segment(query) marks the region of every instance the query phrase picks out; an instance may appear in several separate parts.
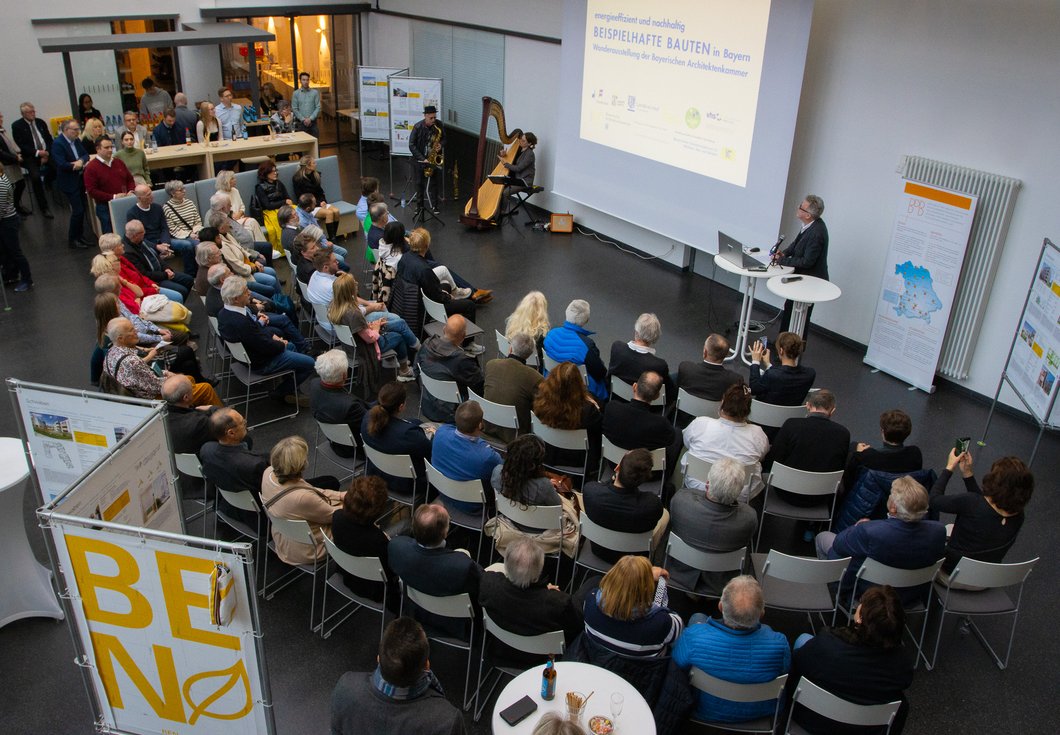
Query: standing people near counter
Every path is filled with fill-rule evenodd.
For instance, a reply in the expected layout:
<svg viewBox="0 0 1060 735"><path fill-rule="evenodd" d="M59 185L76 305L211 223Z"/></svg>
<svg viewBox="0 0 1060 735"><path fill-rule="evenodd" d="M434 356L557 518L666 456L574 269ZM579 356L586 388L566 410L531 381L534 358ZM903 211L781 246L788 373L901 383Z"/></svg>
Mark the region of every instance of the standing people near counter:
<svg viewBox="0 0 1060 735"><path fill-rule="evenodd" d="M299 124L299 129L319 138L319 132L317 122L321 109L321 101L319 91L310 87L310 76L306 71L299 74L300 87L293 92L291 103L291 108Z"/></svg>

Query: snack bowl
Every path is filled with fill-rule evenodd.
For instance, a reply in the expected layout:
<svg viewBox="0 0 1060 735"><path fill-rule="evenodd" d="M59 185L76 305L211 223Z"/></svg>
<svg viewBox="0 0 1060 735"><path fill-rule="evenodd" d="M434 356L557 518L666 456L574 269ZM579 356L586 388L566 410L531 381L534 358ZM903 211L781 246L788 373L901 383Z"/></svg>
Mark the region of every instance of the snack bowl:
<svg viewBox="0 0 1060 735"><path fill-rule="evenodd" d="M610 719L602 715L598 715L591 718L588 722L588 730L595 735L610 735L614 729L614 725Z"/></svg>

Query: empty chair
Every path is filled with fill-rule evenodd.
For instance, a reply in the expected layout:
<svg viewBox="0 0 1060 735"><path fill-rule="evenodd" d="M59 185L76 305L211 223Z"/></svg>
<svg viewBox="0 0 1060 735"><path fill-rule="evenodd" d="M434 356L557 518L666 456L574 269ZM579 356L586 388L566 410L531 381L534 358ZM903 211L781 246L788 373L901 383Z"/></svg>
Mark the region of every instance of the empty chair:
<svg viewBox="0 0 1060 735"><path fill-rule="evenodd" d="M843 470L821 473L798 470L779 463L774 463L768 478L755 548L757 549L760 542L766 514L804 521L823 522L830 527L839 485L842 480ZM819 497L821 503L811 506L793 505L775 492L776 488L794 494Z"/></svg>
<svg viewBox="0 0 1060 735"><path fill-rule="evenodd" d="M725 700L736 702L758 702L777 699L777 707L773 715L743 722L715 722L697 719L693 716L692 722L718 729L744 733L773 733L781 710L779 697L786 683L788 676L784 674L769 682L750 684L735 683L711 676L694 665L690 671L690 683L695 690L706 693Z"/></svg>
<svg viewBox="0 0 1060 735"><path fill-rule="evenodd" d="M315 559L313 563L289 565L289 571L269 584L267 570L267 560L263 564L266 568L263 572L264 582L262 593L266 600L271 600L276 594L297 580L302 573L312 577L312 586L309 630L316 631L320 625L316 621L316 596L319 580L322 576L324 568L319 559ZM308 521L282 518L271 513L266 509L273 533L286 537L294 543L316 545ZM274 540L270 539L268 547L275 552L276 548Z"/></svg>
<svg viewBox="0 0 1060 735"><path fill-rule="evenodd" d="M876 705L860 705L849 702L830 693L803 677L797 686L792 699L794 705L800 705L829 719L854 726L869 727L885 727L885 733L889 733L901 703L900 701ZM807 731L792 720L793 706L784 730L785 735L809 735Z"/></svg>
<svg viewBox="0 0 1060 735"><path fill-rule="evenodd" d="M553 631L531 636L519 635L506 630L493 621L487 612L483 611L483 623L484 629L483 640L480 650L480 660L475 697L474 721L478 722L497 685L505 675L514 677L521 673L521 669L515 669L501 665L494 665L483 675L486 656L487 640L490 636L520 652L539 655L561 655L565 649L564 630ZM495 671L496 675L487 693L482 693L483 686Z"/></svg>
<svg viewBox="0 0 1060 735"><path fill-rule="evenodd" d="M924 658L926 666L930 671L935 666L942 637L942 629L947 614L954 614L966 617L969 628L991 655L999 668L1003 670L1007 668L1011 652L1025 582L1039 558L1023 562L1002 564L979 561L965 557L960 559L949 576L950 587L936 582L933 589L934 597L940 608L939 625L931 660ZM1003 660L988 642L980 629L971 618L975 616L994 616L1011 614L1012 620L1007 647ZM1006 588L1018 587L1014 600ZM973 589L969 590L955 589L953 585L964 585Z"/></svg>
<svg viewBox="0 0 1060 735"><path fill-rule="evenodd" d="M262 542L267 531L267 518L249 491L232 492L217 486L216 491L228 504L234 508L256 514L257 522L253 527L241 520L233 517L215 503L214 510L214 528L213 539L218 537L218 521L223 523L251 542L255 549L255 563L258 570L254 573L264 575L265 565L265 547ZM262 588L265 580L262 576Z"/></svg>
<svg viewBox="0 0 1060 735"><path fill-rule="evenodd" d="M364 462L358 462L357 453L359 446L359 437L354 435L348 424L335 424L325 423L317 420L318 431L316 445L316 454L319 458L322 454L326 460L343 472L339 477L342 482L364 470ZM352 448L354 452L352 457L343 457L337 454L332 446L333 443ZM322 433L325 440L319 439Z"/></svg>
<svg viewBox="0 0 1060 735"><path fill-rule="evenodd" d="M838 609L838 598L831 591L829 585L837 585L842 578L850 561L849 557L843 559L829 560L791 556L772 549L767 555L752 553L751 558L755 573L761 584L763 597L767 608L806 612L812 629L814 625L812 615L816 612L824 625L834 625ZM825 622L824 613L831 613L831 622Z"/></svg>
<svg viewBox="0 0 1060 735"><path fill-rule="evenodd" d="M184 475L202 480L204 494L201 500L195 498L191 499L196 503L202 505L202 510L197 512L186 518L186 522L190 522L202 517L203 521L203 536L206 537L207 525L207 518L209 507L209 496L210 484L205 477L199 459L195 454L187 453L174 453L174 462L178 471Z"/></svg>

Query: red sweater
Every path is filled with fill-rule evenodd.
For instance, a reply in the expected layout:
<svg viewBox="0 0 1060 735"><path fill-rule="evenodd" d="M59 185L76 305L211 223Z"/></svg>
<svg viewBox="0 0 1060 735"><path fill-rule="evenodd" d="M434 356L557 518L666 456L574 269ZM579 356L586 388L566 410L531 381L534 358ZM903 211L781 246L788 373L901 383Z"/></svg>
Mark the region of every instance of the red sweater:
<svg viewBox="0 0 1060 735"><path fill-rule="evenodd" d="M98 203L105 204L113 199L115 194L122 193L131 193L136 184L132 175L126 165L119 159L114 156L109 167L97 159L92 159L84 169L84 182L87 192L92 199Z"/></svg>

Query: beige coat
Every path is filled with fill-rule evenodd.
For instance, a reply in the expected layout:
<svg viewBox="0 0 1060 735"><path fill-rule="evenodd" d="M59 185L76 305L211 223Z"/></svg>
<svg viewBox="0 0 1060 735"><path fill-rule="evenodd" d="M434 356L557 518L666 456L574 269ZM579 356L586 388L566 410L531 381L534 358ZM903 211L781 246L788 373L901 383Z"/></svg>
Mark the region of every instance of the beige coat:
<svg viewBox="0 0 1060 735"><path fill-rule="evenodd" d="M336 491L314 488L303 480L280 484L270 466L263 475L261 497L263 503L272 515L283 518L308 521L315 541L315 548L308 543L299 543L280 535L274 528L272 533L277 555L284 562L292 565L309 564L327 557L322 538L323 533L331 538L331 519L334 512L341 506L345 493ZM274 503L270 504L271 500L290 487L300 488L285 495Z"/></svg>
<svg viewBox="0 0 1060 735"><path fill-rule="evenodd" d="M244 278L250 278L254 272L250 265L245 262L246 257L246 253L233 236L229 233L221 236L221 253L224 263L229 266L233 273Z"/></svg>

